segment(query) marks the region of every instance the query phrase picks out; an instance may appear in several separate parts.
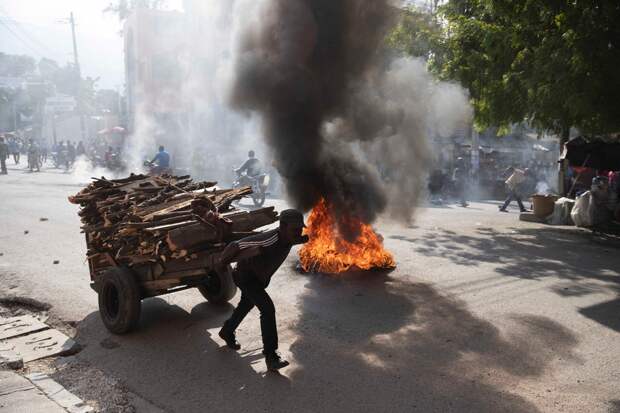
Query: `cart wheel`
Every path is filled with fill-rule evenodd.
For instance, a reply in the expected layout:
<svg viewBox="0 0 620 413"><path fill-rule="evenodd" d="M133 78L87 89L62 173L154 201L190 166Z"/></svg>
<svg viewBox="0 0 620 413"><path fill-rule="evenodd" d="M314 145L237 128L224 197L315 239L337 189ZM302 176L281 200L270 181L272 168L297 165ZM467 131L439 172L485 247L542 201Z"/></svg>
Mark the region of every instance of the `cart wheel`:
<svg viewBox="0 0 620 413"><path fill-rule="evenodd" d="M232 279L232 270L230 266L228 266L225 272L221 273L215 270L209 273L208 281L203 285L197 287L202 295L211 303L219 305L224 304L231 300L236 295L237 288Z"/></svg>
<svg viewBox="0 0 620 413"><path fill-rule="evenodd" d="M98 299L100 315L104 324L109 331L115 334L124 334L131 331L136 327L140 317L141 303L141 294L140 289L133 273L128 269L119 267L115 267L107 271L100 281L100 285Z"/></svg>

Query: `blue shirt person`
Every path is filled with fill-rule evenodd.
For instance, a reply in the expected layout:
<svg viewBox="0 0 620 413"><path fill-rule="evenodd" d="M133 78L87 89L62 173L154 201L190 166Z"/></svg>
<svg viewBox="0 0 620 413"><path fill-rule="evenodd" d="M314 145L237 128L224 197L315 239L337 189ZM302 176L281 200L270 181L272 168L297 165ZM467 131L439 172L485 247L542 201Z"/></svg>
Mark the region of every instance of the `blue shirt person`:
<svg viewBox="0 0 620 413"><path fill-rule="evenodd" d="M170 156L165 150L164 146L160 146L159 151L155 156L151 162L156 164L159 168L169 168L170 160Z"/></svg>

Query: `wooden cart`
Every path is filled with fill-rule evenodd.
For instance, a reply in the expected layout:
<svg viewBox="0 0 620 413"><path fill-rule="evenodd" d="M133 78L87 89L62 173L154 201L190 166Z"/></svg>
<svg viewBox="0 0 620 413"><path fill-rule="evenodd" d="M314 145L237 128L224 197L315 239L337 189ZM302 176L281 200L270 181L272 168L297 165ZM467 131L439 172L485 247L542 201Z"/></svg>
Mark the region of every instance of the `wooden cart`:
<svg viewBox="0 0 620 413"><path fill-rule="evenodd" d="M91 281L91 287L97 292L100 315L104 324L109 331L115 334L122 334L132 331L139 322L142 299L175 292L196 287L211 304L224 304L233 298L237 289L232 279L231 266L219 271L215 270L215 259L222 250L223 246L194 254L191 259L179 259L166 262L146 262L128 267L117 263L109 253L99 253L88 258ZM91 247L88 233L86 237L87 246Z"/></svg>

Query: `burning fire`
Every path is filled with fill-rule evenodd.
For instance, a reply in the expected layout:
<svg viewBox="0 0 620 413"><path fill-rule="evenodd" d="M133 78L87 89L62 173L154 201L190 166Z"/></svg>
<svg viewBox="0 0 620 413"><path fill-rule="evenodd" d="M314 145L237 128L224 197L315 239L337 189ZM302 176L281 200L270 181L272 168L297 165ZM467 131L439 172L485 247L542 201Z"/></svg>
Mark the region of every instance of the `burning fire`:
<svg viewBox="0 0 620 413"><path fill-rule="evenodd" d="M395 262L391 253L384 249L381 237L375 233L371 226L360 221L348 223L359 229L359 236L352 242L346 240L338 232L337 226L331 214L329 203L322 199L312 210L308 219L308 226L305 231L305 235L308 235L310 239L300 251L300 259L303 270L308 271L328 273L341 273L351 269L367 270L381 268L395 268Z"/></svg>

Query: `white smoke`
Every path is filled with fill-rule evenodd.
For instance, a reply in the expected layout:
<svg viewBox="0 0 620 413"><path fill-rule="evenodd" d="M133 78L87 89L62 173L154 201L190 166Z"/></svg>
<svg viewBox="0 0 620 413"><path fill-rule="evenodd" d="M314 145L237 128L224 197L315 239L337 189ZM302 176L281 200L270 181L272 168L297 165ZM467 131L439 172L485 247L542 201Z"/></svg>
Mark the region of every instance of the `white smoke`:
<svg viewBox="0 0 620 413"><path fill-rule="evenodd" d="M271 138L264 135L260 117L254 112L234 112L227 103L235 79L234 66L241 38L253 38L251 32L265 26L265 20L274 16L265 11L271 0L242 1L220 0L205 1L193 0L187 2L185 36L186 49L179 60L177 68L183 78L176 93L182 115L166 121L174 123L173 129L166 125L144 104L137 106L134 133L127 141L126 156L130 171L140 171L144 160L153 156L159 144L164 144L171 154L174 168L185 170L198 178L228 182L232 177L231 168L243 161L248 150L253 148L266 165L270 165L271 153L265 141ZM351 94L351 112L342 118L333 118L326 121L323 134L328 143L325 150L340 151L365 164L386 182L389 210L395 215L408 220L423 191L432 159L429 140L437 136L448 137L471 122L471 109L466 91L456 84L437 81L427 70L424 60L403 58L377 68L360 80ZM278 38L293 57L304 49ZM360 119L375 119L366 126ZM376 130L377 123L383 126Z"/></svg>
<svg viewBox="0 0 620 413"><path fill-rule="evenodd" d="M229 82L231 53L230 49L233 19L233 2L221 0L208 2L194 0L187 1L181 30L166 32L166 36L179 36L174 39L167 38L167 42L181 45L182 51L178 54L174 75L179 78L178 85L162 83L162 88L175 86L170 100L179 103L159 112L165 113L154 113L153 99L144 99L138 102L135 109L134 131L127 142L125 155L130 171L142 171L144 160L151 159L155 154L159 145L164 145L171 156L171 165L175 174L191 173L196 179L206 179L229 183L233 177L232 168L243 162L249 150L254 150L265 165L269 165L269 154L264 145L256 117L249 113L241 114L229 109L226 103L226 86ZM148 96L150 91L138 89L136 95Z"/></svg>

